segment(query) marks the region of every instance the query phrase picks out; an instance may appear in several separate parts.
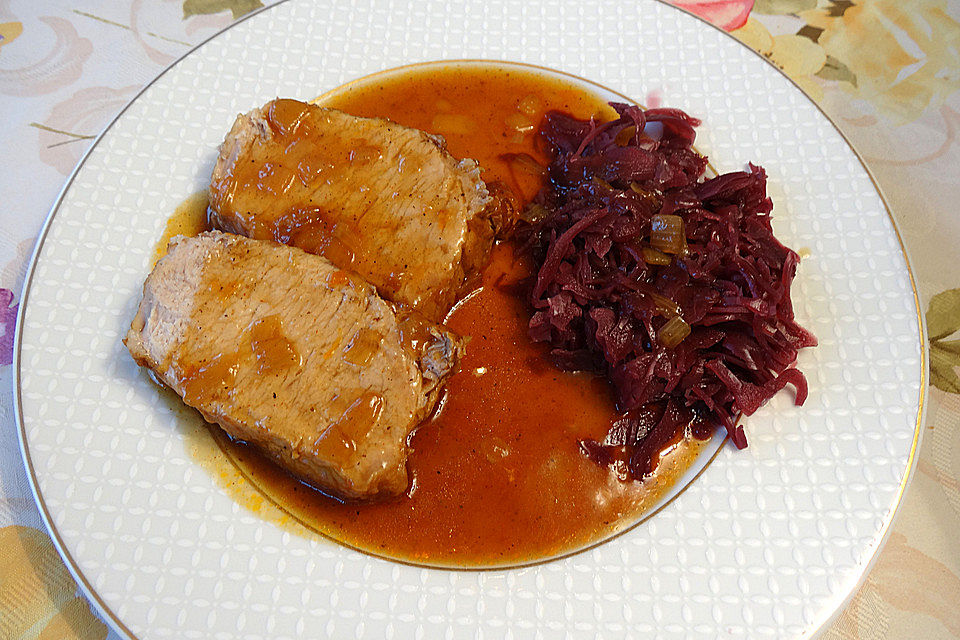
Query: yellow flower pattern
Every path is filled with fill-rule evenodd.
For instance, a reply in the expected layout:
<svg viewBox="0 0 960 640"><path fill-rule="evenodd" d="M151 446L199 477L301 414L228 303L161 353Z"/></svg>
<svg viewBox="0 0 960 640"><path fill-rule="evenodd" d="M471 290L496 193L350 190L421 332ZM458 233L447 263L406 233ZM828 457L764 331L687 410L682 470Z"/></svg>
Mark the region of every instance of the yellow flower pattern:
<svg viewBox="0 0 960 640"><path fill-rule="evenodd" d="M731 33L764 55L780 68L816 101L823 100L825 87L834 86L874 105L877 114L886 116L895 125L914 121L928 109L940 107L948 96L960 89L960 23L948 9L948 0L782 0L769 0L755 5L754 14L741 28ZM793 33L773 35L755 15L769 11L796 20L802 25Z"/></svg>
<svg viewBox="0 0 960 640"><path fill-rule="evenodd" d="M88 604L78 592L77 587L55 550L48 536L35 528L22 526L7 526L0 529L0 638L25 638L71 640L103 640L107 635L107 626L94 616Z"/></svg>
<svg viewBox="0 0 960 640"><path fill-rule="evenodd" d="M757 19L751 17L741 28L731 33L740 40L763 55L779 68L813 99L818 101L823 98L823 89L814 76L822 70L827 61L826 53L820 46L808 38L793 34L788 34L773 36L767 28Z"/></svg>
<svg viewBox="0 0 960 640"><path fill-rule="evenodd" d="M813 30L822 30L816 40L827 54L843 62L857 79L855 87L852 83L840 83L845 90L871 102L883 113L900 123L916 119L927 107L939 107L948 96L960 87L960 25L948 9L946 0L914 0L908 3L897 0L858 0L857 2L831 3L797 14Z"/></svg>
<svg viewBox="0 0 960 640"><path fill-rule="evenodd" d="M0 48L10 43L18 37L22 33L23 29L22 23L18 22L5 22L0 24Z"/></svg>

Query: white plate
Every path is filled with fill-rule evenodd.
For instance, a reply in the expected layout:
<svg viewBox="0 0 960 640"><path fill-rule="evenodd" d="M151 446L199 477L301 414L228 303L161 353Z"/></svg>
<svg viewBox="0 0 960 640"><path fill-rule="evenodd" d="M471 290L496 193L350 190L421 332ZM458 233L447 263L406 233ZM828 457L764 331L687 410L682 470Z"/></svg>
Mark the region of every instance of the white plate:
<svg viewBox="0 0 960 640"><path fill-rule="evenodd" d="M290 2L260 13L204 44L159 77L114 122L86 156L50 215L25 289L17 338L16 389L23 452L41 510L71 571L120 632L136 638L288 638L306 636L391 638L684 636L800 637L822 627L858 584L884 538L909 476L920 433L926 360L916 296L901 243L884 203L858 157L822 113L770 64L722 32L659 2L625 3L484 0L455 5L444 0L358 0L349 4ZM810 379L810 398L800 409L783 393L746 423L751 448L741 452L727 445L689 488L654 517L619 538L579 555L520 569L479 572L425 569L372 558L316 536L300 535L240 507L191 453L189 431L128 357L120 341L133 315L155 244L171 211L187 195L204 187L218 144L237 113L279 95L310 98L351 79L401 64L452 58L516 60L574 73L642 100L651 93L704 119L697 143L720 171L738 169L751 160L768 170L778 235L790 246L810 249L794 286L798 319L820 338L820 347L801 354L800 365Z"/></svg>

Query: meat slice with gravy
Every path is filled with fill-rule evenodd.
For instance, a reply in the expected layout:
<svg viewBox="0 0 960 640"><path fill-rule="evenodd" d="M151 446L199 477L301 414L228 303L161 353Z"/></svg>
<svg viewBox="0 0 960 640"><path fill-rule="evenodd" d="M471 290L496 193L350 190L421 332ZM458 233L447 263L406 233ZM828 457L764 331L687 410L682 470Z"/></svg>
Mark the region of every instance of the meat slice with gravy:
<svg viewBox="0 0 960 640"><path fill-rule="evenodd" d="M220 149L210 186L210 220L213 227L254 238L273 240L325 256L340 267L356 272L375 286L384 298L417 310L432 320L441 321L472 277L485 266L495 234L513 221L514 209L501 190L488 189L474 160L457 160L445 150L442 139L384 119L355 117L336 110L287 99L278 99L237 118Z"/></svg>
<svg viewBox="0 0 960 640"><path fill-rule="evenodd" d="M383 300L369 284L320 257L286 246L213 231L194 238L177 237L146 280L139 310L124 341L135 360L233 437L252 443L273 459L314 486L350 499L402 493L408 486L406 465L408 435L434 408L441 383L451 373L461 353L461 340L445 329Z"/></svg>

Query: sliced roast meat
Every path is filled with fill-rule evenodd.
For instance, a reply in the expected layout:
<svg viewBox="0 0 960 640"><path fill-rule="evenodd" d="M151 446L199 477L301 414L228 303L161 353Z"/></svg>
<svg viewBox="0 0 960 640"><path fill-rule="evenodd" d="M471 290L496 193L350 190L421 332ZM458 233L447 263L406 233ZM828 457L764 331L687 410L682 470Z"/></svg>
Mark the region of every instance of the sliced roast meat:
<svg viewBox="0 0 960 640"><path fill-rule="evenodd" d="M441 138L384 119L355 117L342 112L288 99L278 99L237 118L221 147L210 185L210 222L216 228L254 238L273 240L324 256L342 268L355 272L374 285L384 298L420 311L424 316L440 322L476 273L486 264L494 236L501 227L510 227L516 216L509 200L488 189L474 160L458 160L447 152Z"/></svg>
<svg viewBox="0 0 960 640"><path fill-rule="evenodd" d="M143 298L125 342L133 358L231 436L252 443L283 466L315 486L349 499L401 493L408 487L406 437L433 410L442 381L451 373L462 351L460 339L442 327L384 301L369 284L322 258L288 246L212 231L193 238L177 238L144 283Z"/></svg>

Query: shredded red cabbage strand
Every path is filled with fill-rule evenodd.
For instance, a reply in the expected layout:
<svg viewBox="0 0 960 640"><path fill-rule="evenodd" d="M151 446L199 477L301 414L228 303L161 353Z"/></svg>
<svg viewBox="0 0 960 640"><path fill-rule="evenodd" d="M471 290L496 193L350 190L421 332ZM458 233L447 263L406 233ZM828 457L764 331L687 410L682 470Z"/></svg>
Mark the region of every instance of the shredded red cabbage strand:
<svg viewBox="0 0 960 640"><path fill-rule="evenodd" d="M564 370L587 370L605 374L611 382L621 414L602 441L581 441L582 450L598 464L614 466L623 478L640 478L654 470L662 449L688 430L702 440L724 426L738 448L747 446L738 415L750 415L787 384L796 388L796 404L803 404L808 390L803 374L793 366L800 348L817 345L816 338L796 323L789 291L800 257L773 237L765 171L757 166L703 180L707 159L692 148L699 121L676 109L641 109L636 106L612 103L620 118L607 122L584 121L553 111L542 120L539 136L552 157L544 184L532 207L528 242L539 266L531 297L535 312L528 327L532 340L549 343L554 362ZM684 238L657 238L656 246L651 245L651 219L661 228L667 220L675 232L681 218Z"/></svg>

